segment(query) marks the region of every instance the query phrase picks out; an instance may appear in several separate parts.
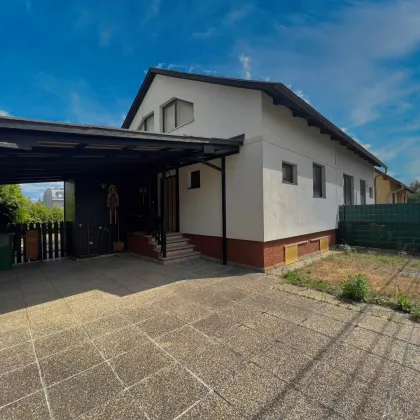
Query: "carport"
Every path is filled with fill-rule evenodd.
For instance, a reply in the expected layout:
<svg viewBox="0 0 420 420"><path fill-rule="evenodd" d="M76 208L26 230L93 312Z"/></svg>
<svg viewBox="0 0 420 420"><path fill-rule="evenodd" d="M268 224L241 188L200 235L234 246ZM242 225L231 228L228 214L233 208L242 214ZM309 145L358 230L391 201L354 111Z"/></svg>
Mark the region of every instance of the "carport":
<svg viewBox="0 0 420 420"><path fill-rule="evenodd" d="M134 220L133 209L138 200L139 190L143 193L147 191L146 200L143 210L153 208L160 220L159 232L162 249L165 250L166 236L165 207L158 204L165 199L166 181L158 188L158 173L162 179L166 180L166 174L170 171L175 172L176 192L179 187L179 168L195 163L200 162L220 171L221 175L222 212L223 262L227 262L226 237L226 188L225 157L238 153L244 139L243 135L231 139L211 138L149 133L116 128L40 121L5 117L0 117L0 184L12 184L57 181L65 181L66 220L68 229L73 227L72 234L68 236L73 244L78 240L78 231L74 229L75 223L82 224L78 217L78 211L84 218L83 224L96 213L96 203L93 198L100 187L104 189L116 183L122 186L121 194L125 194L121 215L125 219L117 229L131 229L126 225ZM74 208L79 191L83 191L83 200ZM220 159L220 166L208 161ZM176 202L179 216L179 199L177 195ZM179 218L176 227L179 231Z"/></svg>

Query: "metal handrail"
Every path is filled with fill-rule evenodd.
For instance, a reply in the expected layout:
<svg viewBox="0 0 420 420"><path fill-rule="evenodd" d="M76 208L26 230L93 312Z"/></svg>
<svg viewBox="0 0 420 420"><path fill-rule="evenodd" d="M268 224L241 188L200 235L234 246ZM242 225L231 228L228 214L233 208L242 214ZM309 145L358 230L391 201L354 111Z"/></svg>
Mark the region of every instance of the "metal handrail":
<svg viewBox="0 0 420 420"><path fill-rule="evenodd" d="M166 256L166 233L163 219L157 212L153 207L150 207L151 218L152 222L152 233L151 231L152 236L157 242L161 247L161 253L163 258L167 257Z"/></svg>

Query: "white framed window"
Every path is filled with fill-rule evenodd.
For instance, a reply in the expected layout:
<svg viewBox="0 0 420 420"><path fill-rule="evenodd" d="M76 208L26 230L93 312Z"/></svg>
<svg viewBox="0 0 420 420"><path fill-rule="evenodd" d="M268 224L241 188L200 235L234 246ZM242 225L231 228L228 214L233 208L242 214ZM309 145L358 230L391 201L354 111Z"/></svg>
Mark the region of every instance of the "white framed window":
<svg viewBox="0 0 420 420"><path fill-rule="evenodd" d="M140 125L139 130L142 131L150 132L154 132L154 113L151 113L143 119L142 123Z"/></svg>
<svg viewBox="0 0 420 420"><path fill-rule="evenodd" d="M283 183L285 183L297 185L297 165L286 162L282 162L282 179Z"/></svg>
<svg viewBox="0 0 420 420"><path fill-rule="evenodd" d="M193 121L193 104L189 102L177 99L175 99L162 107L162 124L163 132L166 133L171 131L178 127L183 125L189 122Z"/></svg>
<svg viewBox="0 0 420 420"><path fill-rule="evenodd" d="M201 179L200 170L195 170L197 171L192 171L189 173L189 177L188 188L191 189L196 189L201 187Z"/></svg>
<svg viewBox="0 0 420 420"><path fill-rule="evenodd" d="M325 171L325 167L321 165L314 163L313 164L313 197L316 198L325 198L326 196L326 192Z"/></svg>
<svg viewBox="0 0 420 420"><path fill-rule="evenodd" d="M365 205L366 203L366 181L365 181L361 179L360 182L360 195L361 203L359 204Z"/></svg>
<svg viewBox="0 0 420 420"><path fill-rule="evenodd" d="M354 186L353 177L349 175L345 174L343 174L344 184L343 188L344 200L344 204L347 205L351 205L353 204L354 190Z"/></svg>

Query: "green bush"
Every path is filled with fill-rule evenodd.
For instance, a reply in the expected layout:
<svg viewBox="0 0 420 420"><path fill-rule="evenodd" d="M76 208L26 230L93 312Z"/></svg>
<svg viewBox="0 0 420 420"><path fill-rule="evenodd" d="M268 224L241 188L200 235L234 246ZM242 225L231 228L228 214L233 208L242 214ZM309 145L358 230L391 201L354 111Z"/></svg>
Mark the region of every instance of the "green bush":
<svg viewBox="0 0 420 420"><path fill-rule="evenodd" d="M349 278L341 284L342 296L351 300L360 302L361 301L365 301L369 295L370 289L368 281L366 277L362 273L354 276L349 276Z"/></svg>
<svg viewBox="0 0 420 420"><path fill-rule="evenodd" d="M410 311L413 317L416 321L420 321L420 303L415 304L417 305L412 306L411 311Z"/></svg>
<svg viewBox="0 0 420 420"><path fill-rule="evenodd" d="M410 312L412 305L409 300L409 299L405 294L401 293L400 293L396 296L395 301L398 307L398 309L400 309L405 312Z"/></svg>

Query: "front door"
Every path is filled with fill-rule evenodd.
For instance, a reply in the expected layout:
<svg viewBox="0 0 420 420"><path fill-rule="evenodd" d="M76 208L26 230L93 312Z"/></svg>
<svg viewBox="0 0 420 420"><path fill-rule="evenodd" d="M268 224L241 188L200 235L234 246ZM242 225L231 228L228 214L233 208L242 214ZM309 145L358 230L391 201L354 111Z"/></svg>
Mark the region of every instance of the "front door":
<svg viewBox="0 0 420 420"><path fill-rule="evenodd" d="M176 176L171 176L166 178L165 199L165 209L164 211L166 223L166 229L168 232L173 231L171 232L177 231L177 195L176 180Z"/></svg>

